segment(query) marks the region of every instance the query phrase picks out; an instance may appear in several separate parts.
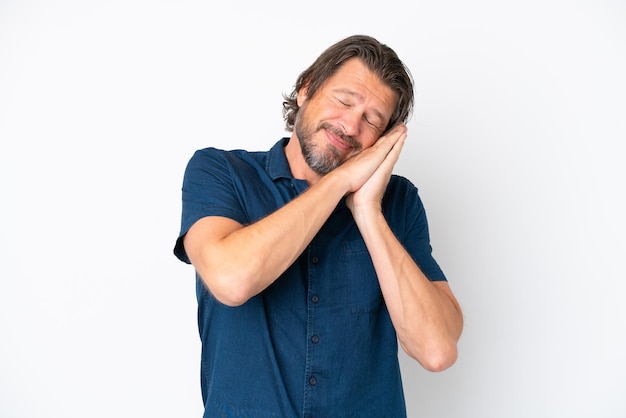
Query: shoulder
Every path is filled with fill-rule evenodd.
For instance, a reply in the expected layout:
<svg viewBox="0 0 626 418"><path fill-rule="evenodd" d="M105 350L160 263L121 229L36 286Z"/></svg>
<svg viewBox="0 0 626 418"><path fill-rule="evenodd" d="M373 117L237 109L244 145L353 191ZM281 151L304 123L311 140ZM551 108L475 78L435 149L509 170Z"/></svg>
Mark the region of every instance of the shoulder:
<svg viewBox="0 0 626 418"><path fill-rule="evenodd" d="M188 161L186 169L187 173L201 172L214 173L224 172L237 173L249 167L254 167L263 166L267 158L267 152L253 152L242 149L225 150L213 147L204 148L196 150Z"/></svg>
<svg viewBox="0 0 626 418"><path fill-rule="evenodd" d="M198 163L210 161L221 161L225 162L230 160L231 161L246 159L249 155L256 154L243 149L226 150L213 147L206 147L195 151L190 159L190 163Z"/></svg>
<svg viewBox="0 0 626 418"><path fill-rule="evenodd" d="M417 187L412 181L405 177L398 175L392 175L391 177L385 193L385 199L394 201L401 200L403 201L407 199L415 199L419 200L419 192Z"/></svg>
<svg viewBox="0 0 626 418"><path fill-rule="evenodd" d="M409 179L394 174L390 179L382 203L383 211L387 220L398 236L404 236L403 231L408 228L426 223L424 206L419 195L418 189Z"/></svg>

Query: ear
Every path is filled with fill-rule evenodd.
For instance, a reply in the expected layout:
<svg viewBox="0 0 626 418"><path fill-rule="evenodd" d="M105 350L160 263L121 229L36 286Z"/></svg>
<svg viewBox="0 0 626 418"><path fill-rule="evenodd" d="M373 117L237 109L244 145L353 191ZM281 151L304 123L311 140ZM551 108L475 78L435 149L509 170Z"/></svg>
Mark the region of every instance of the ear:
<svg viewBox="0 0 626 418"><path fill-rule="evenodd" d="M297 103L300 108L307 99L308 89L308 81L306 84L302 86L298 92L297 97Z"/></svg>

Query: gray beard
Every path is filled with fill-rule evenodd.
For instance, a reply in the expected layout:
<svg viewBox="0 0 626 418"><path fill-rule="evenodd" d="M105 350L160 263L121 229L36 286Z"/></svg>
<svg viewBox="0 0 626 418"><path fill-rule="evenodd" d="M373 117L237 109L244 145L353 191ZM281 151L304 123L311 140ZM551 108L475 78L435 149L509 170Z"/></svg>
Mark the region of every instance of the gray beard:
<svg viewBox="0 0 626 418"><path fill-rule="evenodd" d="M316 173L320 175L325 175L343 163L342 159L343 155L340 151L331 145L325 148L315 145L312 140L312 136L317 130L304 128L302 118L304 108L302 108L296 118L294 129L298 138L303 156L308 166ZM316 129L320 130L322 127Z"/></svg>
<svg viewBox="0 0 626 418"><path fill-rule="evenodd" d="M343 162L341 159L342 155L337 149L331 146L325 149L311 143L310 137L302 137L300 132L296 131L299 139L303 157L310 168L318 174L323 175L327 174L338 166Z"/></svg>

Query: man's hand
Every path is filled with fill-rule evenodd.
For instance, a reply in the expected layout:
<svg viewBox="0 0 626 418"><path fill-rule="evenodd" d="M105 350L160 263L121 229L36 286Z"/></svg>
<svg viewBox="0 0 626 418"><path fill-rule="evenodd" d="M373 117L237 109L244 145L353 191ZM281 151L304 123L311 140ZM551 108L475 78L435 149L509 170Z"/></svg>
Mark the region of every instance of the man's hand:
<svg viewBox="0 0 626 418"><path fill-rule="evenodd" d="M383 136L369 149L354 158L355 159L367 152L374 154L376 158L372 158L370 164L379 163L374 170L361 186L348 195L346 203L356 218L358 211L373 209L380 211L381 201L394 167L398 159L407 135L407 127L403 124L399 124L390 130L387 134Z"/></svg>

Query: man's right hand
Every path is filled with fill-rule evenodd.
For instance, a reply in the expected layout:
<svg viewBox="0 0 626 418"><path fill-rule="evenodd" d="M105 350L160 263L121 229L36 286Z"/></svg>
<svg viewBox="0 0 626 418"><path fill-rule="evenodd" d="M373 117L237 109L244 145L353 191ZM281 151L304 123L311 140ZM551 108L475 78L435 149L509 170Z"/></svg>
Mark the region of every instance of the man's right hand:
<svg viewBox="0 0 626 418"><path fill-rule="evenodd" d="M352 157L327 175L327 177L342 179L337 181L345 182L346 186L346 194L355 192L361 188L377 171L385 161L391 164L385 172L388 172L387 181L393 167L399 155L399 149L390 162L387 158L390 153L398 141L405 139L407 134L407 128L405 124L401 123L395 126L382 136L369 148L363 150L358 154ZM382 191L384 194L384 187Z"/></svg>

